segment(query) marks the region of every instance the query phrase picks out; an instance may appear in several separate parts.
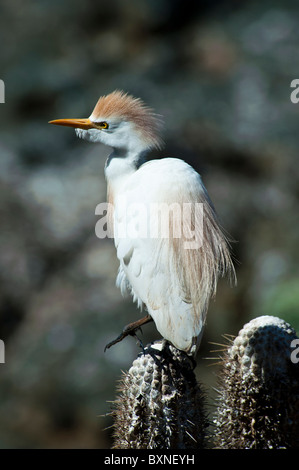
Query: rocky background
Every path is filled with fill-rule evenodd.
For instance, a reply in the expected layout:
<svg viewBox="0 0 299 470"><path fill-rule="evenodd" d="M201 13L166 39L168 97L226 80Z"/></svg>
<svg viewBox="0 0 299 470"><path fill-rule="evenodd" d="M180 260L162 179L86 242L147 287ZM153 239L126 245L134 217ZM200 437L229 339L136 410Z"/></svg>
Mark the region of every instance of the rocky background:
<svg viewBox="0 0 299 470"><path fill-rule="evenodd" d="M96 223L95 206L105 200L104 162L109 149L78 140L72 129L50 126L46 123L54 118L88 116L99 96L118 88L141 97L165 118L165 149L154 156L172 155L184 158L200 172L225 227L235 240L233 245L239 285L231 289L226 281L221 282L216 301L211 304L204 340L198 355L198 379L204 384L211 399L216 377L218 349L212 342L224 343L223 334L235 335L245 322L258 315L278 315L299 330L298 210L299 194L298 136L299 106L290 101L290 82L299 76L299 5L295 0L248 1L118 0L103 1L79 0L2 0L0 7L0 77L5 83L5 104L0 104L0 212L1 216L0 249L0 337L5 343L5 364L0 364L0 448L108 448L111 444L111 418L105 415L110 409L109 400L113 400L121 369L127 370L139 351L134 339L128 338L104 354L104 346L119 333L123 326L141 316L129 299L124 301L115 285L117 262L112 241L96 239L94 228ZM153 325L143 327L143 343L160 338Z"/></svg>

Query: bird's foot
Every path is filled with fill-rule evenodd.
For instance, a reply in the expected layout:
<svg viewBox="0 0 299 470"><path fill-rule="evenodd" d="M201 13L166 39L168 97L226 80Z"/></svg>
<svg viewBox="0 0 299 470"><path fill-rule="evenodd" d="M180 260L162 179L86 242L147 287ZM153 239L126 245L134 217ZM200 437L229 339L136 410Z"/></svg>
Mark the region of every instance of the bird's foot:
<svg viewBox="0 0 299 470"><path fill-rule="evenodd" d="M140 344L142 344L140 339L137 337L136 332L139 328L141 331L141 328L140 327L133 329L129 329L130 325L126 325L128 326L125 326L122 332L117 338L110 342L105 346L104 352L112 346L123 340L127 335L133 336L137 338Z"/></svg>
<svg viewBox="0 0 299 470"><path fill-rule="evenodd" d="M141 326L153 320L150 315L147 315L141 319L129 324L125 326L121 334L114 340L109 343L105 346L104 352L112 346L121 341L127 336L129 335L134 337L137 338L140 347L144 350L144 348L141 340L137 337L136 332L136 331L140 330L141 332Z"/></svg>

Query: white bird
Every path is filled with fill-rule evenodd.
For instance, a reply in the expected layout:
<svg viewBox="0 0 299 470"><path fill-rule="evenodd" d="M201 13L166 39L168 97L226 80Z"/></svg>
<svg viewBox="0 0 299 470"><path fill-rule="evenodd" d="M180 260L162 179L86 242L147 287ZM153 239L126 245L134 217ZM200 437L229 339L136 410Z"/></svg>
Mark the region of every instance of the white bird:
<svg viewBox="0 0 299 470"><path fill-rule="evenodd" d="M109 343L108 347L135 331L137 327L153 319L160 334L177 348L192 356L196 353L201 340L210 299L215 295L218 278L227 274L235 275L228 240L219 224L215 211L199 174L186 162L177 158L165 158L145 161L146 154L152 149L161 147L160 131L161 119L140 100L120 91L115 91L109 95L100 97L90 117L86 119L57 119L49 123L74 127L78 136L92 142L100 142L113 148L105 166L108 201L113 210L109 212L109 226L113 233L120 265L116 283L124 294L129 291L140 307L145 306L148 313L145 317L127 326L116 340ZM166 221L158 219L158 211L162 209L162 215L169 217L164 228L170 228L165 236L160 226ZM125 232L120 234L120 226Z"/></svg>

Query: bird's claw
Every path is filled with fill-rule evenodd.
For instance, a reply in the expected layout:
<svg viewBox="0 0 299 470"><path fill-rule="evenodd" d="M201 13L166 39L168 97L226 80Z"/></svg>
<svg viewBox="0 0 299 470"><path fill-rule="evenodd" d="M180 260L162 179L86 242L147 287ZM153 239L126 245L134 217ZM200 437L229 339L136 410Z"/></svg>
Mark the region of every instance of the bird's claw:
<svg viewBox="0 0 299 470"><path fill-rule="evenodd" d="M129 326L131 325L126 325L128 326L125 326L121 334L115 339L107 344L104 349L104 352L111 347L119 342L121 342L125 337L129 335L135 337L138 341L139 345L144 352L144 347L142 342L138 337L136 334L136 331L139 330L142 332L141 327L139 327L132 329L133 328Z"/></svg>
<svg viewBox="0 0 299 470"><path fill-rule="evenodd" d="M117 338L106 345L104 349L104 352L112 346L117 343L123 340L126 336L130 335L137 338L139 345L144 352L144 347L141 340L137 337L136 332L136 331L140 330L142 334L141 326L147 323L152 321L152 319L150 315L146 315L145 317L138 320L124 327L122 332Z"/></svg>
<svg viewBox="0 0 299 470"><path fill-rule="evenodd" d="M125 336L122 332L116 339L110 342L105 346L104 351L104 352L115 344L123 340L126 335Z"/></svg>
<svg viewBox="0 0 299 470"><path fill-rule="evenodd" d="M136 338L140 348L141 348L143 353L145 352L144 346L142 340L138 337L136 333L134 333L136 332L132 333L132 337L133 336ZM140 329L141 333L142 332L141 328L137 328Z"/></svg>

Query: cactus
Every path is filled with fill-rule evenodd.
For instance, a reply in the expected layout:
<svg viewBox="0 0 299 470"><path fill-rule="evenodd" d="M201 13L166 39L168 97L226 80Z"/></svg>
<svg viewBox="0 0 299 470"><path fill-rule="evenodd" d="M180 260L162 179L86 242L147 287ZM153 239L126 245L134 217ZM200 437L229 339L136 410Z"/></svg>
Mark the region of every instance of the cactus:
<svg viewBox="0 0 299 470"><path fill-rule="evenodd" d="M292 340L297 338L295 331L291 326L281 319L270 316L262 316L251 321L243 327L223 357L223 368L221 373L218 406L214 421L215 427L215 446L223 448L290 448L299 447L299 365L291 361L291 346Z"/></svg>
<svg viewBox="0 0 299 470"><path fill-rule="evenodd" d="M112 414L114 421L114 448L129 449L202 449L208 447L241 449L264 448L290 448L299 447L299 364L291 360L291 343L297 337L294 329L283 320L270 316L261 316L247 323L227 348L221 359L222 367L213 426L208 431L209 421L206 406L205 395L194 374L194 361L183 352L177 349L165 340L153 343L145 348L139 355L128 372L124 374L120 382L118 397L114 403Z"/></svg>
<svg viewBox="0 0 299 470"><path fill-rule="evenodd" d="M114 418L114 443L113 448L158 449L184 448L185 449L206 447L206 431L208 423L204 407L205 402L204 393L197 382L193 371L194 363L187 354L177 349L166 341L162 340L147 346L134 362L131 368L122 378L119 388L120 395L115 402L112 414Z"/></svg>

